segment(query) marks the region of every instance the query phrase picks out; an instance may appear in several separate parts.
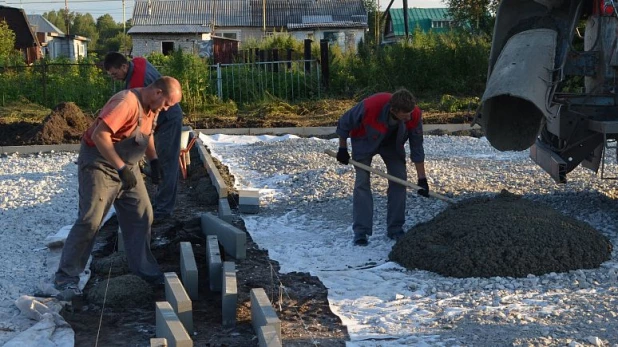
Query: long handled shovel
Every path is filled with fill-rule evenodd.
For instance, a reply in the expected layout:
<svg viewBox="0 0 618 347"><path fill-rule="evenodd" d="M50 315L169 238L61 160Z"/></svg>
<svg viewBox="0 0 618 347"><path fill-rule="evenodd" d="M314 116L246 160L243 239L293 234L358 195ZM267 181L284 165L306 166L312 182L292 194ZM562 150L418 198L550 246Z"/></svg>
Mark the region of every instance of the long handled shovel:
<svg viewBox="0 0 618 347"><path fill-rule="evenodd" d="M379 170L358 162L354 160L350 159L349 163L357 167L372 173L379 175L388 179L389 180L400 184L417 190L422 188L412 183L393 176ZM444 196L430 191L429 196L449 203L453 204L456 202L452 199ZM332 157L336 158L336 153L331 150L326 150L323 152Z"/></svg>

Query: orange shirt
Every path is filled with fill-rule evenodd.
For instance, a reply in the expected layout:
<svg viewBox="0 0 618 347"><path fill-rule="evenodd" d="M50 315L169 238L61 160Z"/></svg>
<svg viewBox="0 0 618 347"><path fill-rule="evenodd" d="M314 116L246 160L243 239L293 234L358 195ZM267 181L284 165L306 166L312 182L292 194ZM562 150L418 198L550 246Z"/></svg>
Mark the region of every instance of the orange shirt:
<svg viewBox="0 0 618 347"><path fill-rule="evenodd" d="M92 134L95 128L103 121L112 131L112 142L116 143L130 136L136 127L139 118L140 110L137 97L134 93L129 90L124 90L112 96L99 113L99 115L93 124L86 131L83 137L86 143L90 146L94 146L92 139ZM145 134L150 134L156 114L152 112L145 114L142 119L141 132Z"/></svg>

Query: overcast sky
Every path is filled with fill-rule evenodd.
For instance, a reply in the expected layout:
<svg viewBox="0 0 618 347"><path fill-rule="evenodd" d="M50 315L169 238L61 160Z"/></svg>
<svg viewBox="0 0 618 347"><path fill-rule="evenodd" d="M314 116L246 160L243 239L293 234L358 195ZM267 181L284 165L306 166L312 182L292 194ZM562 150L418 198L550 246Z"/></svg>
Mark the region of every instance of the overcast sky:
<svg viewBox="0 0 618 347"><path fill-rule="evenodd" d="M82 13L90 13L95 19L100 16L107 13L113 16L117 22L122 22L123 18L123 0L67 0L67 4L70 11ZM49 11L61 9L65 7L65 0L0 0L0 5L21 8L25 10L26 14L42 14ZM426 8L437 7L445 7L445 4L440 0L408 0L408 7L422 7ZM124 15L127 20L131 17L133 8L134 0L124 0ZM395 0L391 8L403 8L403 0ZM381 9L386 9L390 0L378 0Z"/></svg>

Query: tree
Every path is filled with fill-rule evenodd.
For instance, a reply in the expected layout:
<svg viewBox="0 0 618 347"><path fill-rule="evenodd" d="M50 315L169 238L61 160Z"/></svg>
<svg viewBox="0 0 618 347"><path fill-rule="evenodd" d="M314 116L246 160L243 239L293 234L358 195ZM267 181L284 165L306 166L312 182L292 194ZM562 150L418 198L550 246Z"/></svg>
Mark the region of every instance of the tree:
<svg viewBox="0 0 618 347"><path fill-rule="evenodd" d="M78 35L86 37L90 39L89 47L96 47L99 35L94 18L88 13L84 14L79 13L75 15L72 30L72 34Z"/></svg>
<svg viewBox="0 0 618 347"><path fill-rule="evenodd" d="M9 27L5 20L1 20L0 23L0 63L4 64L8 59L15 51L15 33Z"/></svg>
<svg viewBox="0 0 618 347"><path fill-rule="evenodd" d="M483 32L490 33L493 23L491 14L496 12L496 10L501 0L445 0L449 8L449 11L455 23L459 25L470 25L477 32Z"/></svg>

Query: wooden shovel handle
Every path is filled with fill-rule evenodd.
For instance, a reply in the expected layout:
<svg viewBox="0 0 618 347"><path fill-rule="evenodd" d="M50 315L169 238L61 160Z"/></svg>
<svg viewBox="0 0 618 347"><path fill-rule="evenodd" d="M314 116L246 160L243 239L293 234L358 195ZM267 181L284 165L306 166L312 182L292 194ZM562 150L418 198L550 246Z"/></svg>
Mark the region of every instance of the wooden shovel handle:
<svg viewBox="0 0 618 347"><path fill-rule="evenodd" d="M349 163L357 167L372 173L379 175L388 179L389 180L411 188L418 190L423 188L410 182L396 177L379 170L358 162L354 160L350 159ZM429 196L449 203L453 204L456 202L452 199L444 196L430 191ZM337 154L333 151L328 149L323 152L330 156L336 158Z"/></svg>

